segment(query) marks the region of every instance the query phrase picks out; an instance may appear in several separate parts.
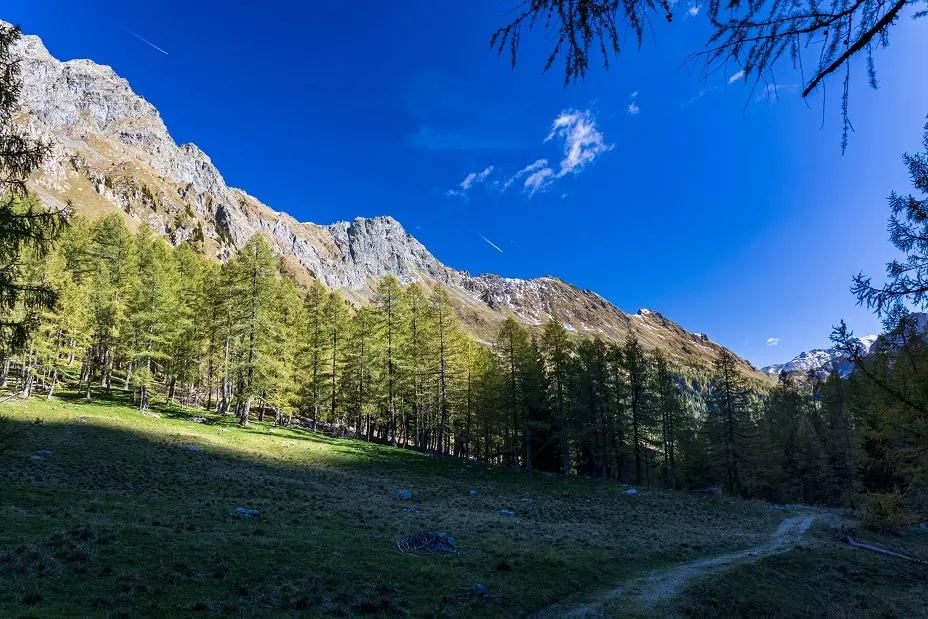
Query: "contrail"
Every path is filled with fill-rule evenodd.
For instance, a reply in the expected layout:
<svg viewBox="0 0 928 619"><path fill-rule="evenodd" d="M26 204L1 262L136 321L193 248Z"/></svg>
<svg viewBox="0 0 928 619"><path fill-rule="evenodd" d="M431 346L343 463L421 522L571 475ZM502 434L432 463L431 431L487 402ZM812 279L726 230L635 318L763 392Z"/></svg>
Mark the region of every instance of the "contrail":
<svg viewBox="0 0 928 619"><path fill-rule="evenodd" d="M484 236L482 234L478 233L478 237L479 235L484 241L497 250L501 253L504 253L502 249Z"/></svg>
<svg viewBox="0 0 928 619"><path fill-rule="evenodd" d="M122 29L143 42L162 53L169 56L168 52L161 48L124 26L120 26Z"/></svg>

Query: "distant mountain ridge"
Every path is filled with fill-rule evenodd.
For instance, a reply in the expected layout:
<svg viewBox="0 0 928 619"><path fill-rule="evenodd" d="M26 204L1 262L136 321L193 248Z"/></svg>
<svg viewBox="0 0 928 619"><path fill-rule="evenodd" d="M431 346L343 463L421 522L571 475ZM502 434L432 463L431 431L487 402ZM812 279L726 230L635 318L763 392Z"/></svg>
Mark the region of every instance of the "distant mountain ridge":
<svg viewBox="0 0 928 619"><path fill-rule="evenodd" d="M839 374L846 377L850 372L852 367L845 354L833 348L826 349L815 349L801 353L788 362L760 368L762 372L776 376L782 372L793 373L807 373L812 371L819 377L827 376L832 370L837 370ZM860 342L863 353L868 354L879 336L875 335L869 335L856 339Z"/></svg>
<svg viewBox="0 0 928 619"><path fill-rule="evenodd" d="M29 184L42 201L53 207L72 206L78 212L93 219L119 212L132 229L144 223L173 243L193 242L208 255L224 260L257 231L268 236L288 272L304 285L313 277L357 303L368 301L376 279L391 274L404 283L418 282L428 289L441 283L452 292L459 317L476 338L488 339L507 315L530 327L535 327L554 317L573 333L621 341L633 333L650 349L660 349L680 365L707 369L725 348L703 335L692 334L655 311L645 310L629 315L594 292L578 288L553 276L526 280L490 274L473 275L444 265L392 217L363 218L326 225L300 222L285 213L276 211L239 189L229 187L208 156L194 144L176 145L155 107L133 92L128 82L109 67L86 60L60 61L51 56L38 36L23 36L14 51L22 62L22 113L18 118L32 135L50 141L53 153ZM739 360L745 373L761 375L749 362Z"/></svg>

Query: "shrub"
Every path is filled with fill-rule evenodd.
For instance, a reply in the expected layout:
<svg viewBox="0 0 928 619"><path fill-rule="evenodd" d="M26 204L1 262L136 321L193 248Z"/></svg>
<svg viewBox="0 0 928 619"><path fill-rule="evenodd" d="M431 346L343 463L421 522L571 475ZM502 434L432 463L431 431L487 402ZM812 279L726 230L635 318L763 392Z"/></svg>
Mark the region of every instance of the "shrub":
<svg viewBox="0 0 928 619"><path fill-rule="evenodd" d="M908 523L909 517L903 501L903 496L897 491L889 493L872 493L867 495L864 502L864 516L863 523L865 527L873 531L882 532L898 533L900 529Z"/></svg>

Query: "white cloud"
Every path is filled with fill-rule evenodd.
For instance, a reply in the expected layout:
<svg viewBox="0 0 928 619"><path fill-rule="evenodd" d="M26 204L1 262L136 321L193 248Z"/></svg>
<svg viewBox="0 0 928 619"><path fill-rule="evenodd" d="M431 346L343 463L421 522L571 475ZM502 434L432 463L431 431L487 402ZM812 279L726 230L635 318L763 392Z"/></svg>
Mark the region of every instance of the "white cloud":
<svg viewBox="0 0 928 619"><path fill-rule="evenodd" d="M551 184L554 173L552 169L546 167L531 174L524 182L524 189L531 195L532 195L547 188Z"/></svg>
<svg viewBox="0 0 928 619"><path fill-rule="evenodd" d="M546 167L548 166L548 159L537 159L534 163L530 164L517 172L512 176L507 179L504 183L501 191L504 191L517 180L526 175Z"/></svg>
<svg viewBox="0 0 928 619"><path fill-rule="evenodd" d="M631 93L631 98L634 99L638 96L639 92L640 91L636 90Z"/></svg>
<svg viewBox="0 0 928 619"><path fill-rule="evenodd" d="M495 166L491 165L480 172L470 172L459 185L460 190L452 188L445 192L445 195L450 196L462 197L466 196L466 192L472 188L476 184L484 183L492 172Z"/></svg>
<svg viewBox="0 0 928 619"><path fill-rule="evenodd" d="M628 114L633 115L638 115L640 112L640 107L633 102L631 103L630 103L627 110Z"/></svg>
<svg viewBox="0 0 928 619"><path fill-rule="evenodd" d="M779 345L780 339L776 337L771 337L766 340L766 342L768 347L775 347Z"/></svg>
<svg viewBox="0 0 928 619"><path fill-rule="evenodd" d="M730 77L729 78L727 83L732 84L739 80L743 78L745 74L744 70L739 70L739 71Z"/></svg>
<svg viewBox="0 0 928 619"><path fill-rule="evenodd" d="M569 110L563 112L555 119L550 132L545 141L549 141L558 136L564 138L564 148L565 156L560 163L560 170L557 175L558 179L569 173L576 174L599 155L613 149L615 145L606 145L602 133L597 130L596 124L589 109L585 111Z"/></svg>
<svg viewBox="0 0 928 619"><path fill-rule="evenodd" d="M689 8L687 12L690 17L695 17L699 14L700 10L700 6L698 5L694 5Z"/></svg>
<svg viewBox="0 0 928 619"><path fill-rule="evenodd" d="M459 185L465 191L469 189L472 185L477 176L476 173L472 172L471 171Z"/></svg>
<svg viewBox="0 0 928 619"><path fill-rule="evenodd" d="M544 141L548 142L559 136L564 142L564 154L557 171L549 163L548 159L542 158L526 166L505 180L501 187L501 191L505 191L516 181L524 178L522 190L531 196L548 188L554 181L571 173L576 174L584 167L593 161L602 153L613 149L614 145L606 144L602 133L597 129L595 120L589 110L565 110L553 121L551 130ZM492 167L484 171L488 175ZM474 181L480 180L478 174ZM637 96L637 90L632 96Z"/></svg>

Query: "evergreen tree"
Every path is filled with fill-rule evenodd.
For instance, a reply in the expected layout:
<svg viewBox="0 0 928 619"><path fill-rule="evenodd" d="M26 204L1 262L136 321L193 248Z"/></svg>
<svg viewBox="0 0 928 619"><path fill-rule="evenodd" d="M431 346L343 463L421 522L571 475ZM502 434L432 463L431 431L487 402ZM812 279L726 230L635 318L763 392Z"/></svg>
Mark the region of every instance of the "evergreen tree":
<svg viewBox="0 0 928 619"><path fill-rule="evenodd" d="M306 335L305 346L301 353L304 363L301 369L304 396L314 425L319 420L324 406L324 394L326 390L325 367L329 342L328 331L325 319L328 294L319 279L313 281L304 299L305 315L307 322L305 330Z"/></svg>
<svg viewBox="0 0 928 619"><path fill-rule="evenodd" d="M374 306L379 310L381 336L384 340L384 377L387 400L386 404L390 417L390 441L393 446L397 446L397 384L401 380L397 373L402 369L397 359L403 346L402 337L403 333L402 328L405 324L405 305L403 301L403 292L396 278L388 276L380 280L373 301Z"/></svg>
<svg viewBox="0 0 928 619"><path fill-rule="evenodd" d="M344 342L348 319L348 309L346 303L339 293L331 292L327 297L323 313L323 322L328 345L325 376L328 387L327 391L328 423L335 423L337 419L337 410L339 391L339 376L341 372Z"/></svg>
<svg viewBox="0 0 928 619"><path fill-rule="evenodd" d="M429 299L433 326L435 350L434 356L438 409L440 417L435 448L440 453L446 453L446 442L449 417L450 385L454 365L460 353L460 337L459 326L447 290L439 285L433 292Z"/></svg>
<svg viewBox="0 0 928 619"><path fill-rule="evenodd" d="M684 422L684 412L681 392L676 378L671 371L669 364L665 356L658 352L654 356L654 392L655 402L659 415L661 443L663 451L662 464L665 487L676 490L677 484L677 453L679 440L679 428Z"/></svg>
<svg viewBox="0 0 928 619"><path fill-rule="evenodd" d="M722 469L727 488L736 495L743 495L744 485L742 470L751 433L750 428L750 395L744 378L738 370L734 356L724 349L715 363L714 373L710 385L711 391L709 405L706 417L706 428L711 458L714 464Z"/></svg>
<svg viewBox="0 0 928 619"><path fill-rule="evenodd" d="M256 234L236 253L234 271L236 275L236 299L243 309L243 315L234 327L235 337L241 341L241 350L235 385L236 410L241 426L249 423L250 412L256 395L260 395L267 387L271 378L269 367L275 355L273 335L274 323L273 291L275 286L276 264L271 247L262 235Z"/></svg>
<svg viewBox="0 0 928 619"><path fill-rule="evenodd" d="M38 314L53 307L55 299L54 289L46 283L24 278L22 261L24 253L33 253L42 257L50 251L52 242L58 237L66 222L64 213L47 211L26 190L26 181L33 172L38 169L48 152L48 145L30 138L15 118L21 109L19 100L22 86L20 60L14 57L12 48L21 35L19 28L0 24L0 340L6 343L10 352L21 349L36 323Z"/></svg>
<svg viewBox="0 0 928 619"><path fill-rule="evenodd" d="M559 436L562 461L562 470L565 475L569 475L571 471L571 464L569 434L569 424L572 420L569 402L572 346L567 336L566 328L559 322L551 318L545 325L541 343L542 355L544 359L547 388L547 395L553 415L559 427Z"/></svg>
<svg viewBox="0 0 928 619"><path fill-rule="evenodd" d="M508 461L514 465L519 465L521 452L526 468L531 469L532 465L530 430L524 408L524 395L523 374L528 348L528 337L524 329L510 315L501 325L495 339L493 347L499 361L499 366L505 374L503 399L510 423L510 432L508 442Z"/></svg>
<svg viewBox="0 0 928 619"><path fill-rule="evenodd" d="M631 335L626 341L623 350L623 358L628 390L628 414L631 426L631 436L635 462L635 485L641 485L642 469L643 464L647 472L649 450L647 435L651 422L651 395L647 387L651 379L650 362L635 336Z"/></svg>

